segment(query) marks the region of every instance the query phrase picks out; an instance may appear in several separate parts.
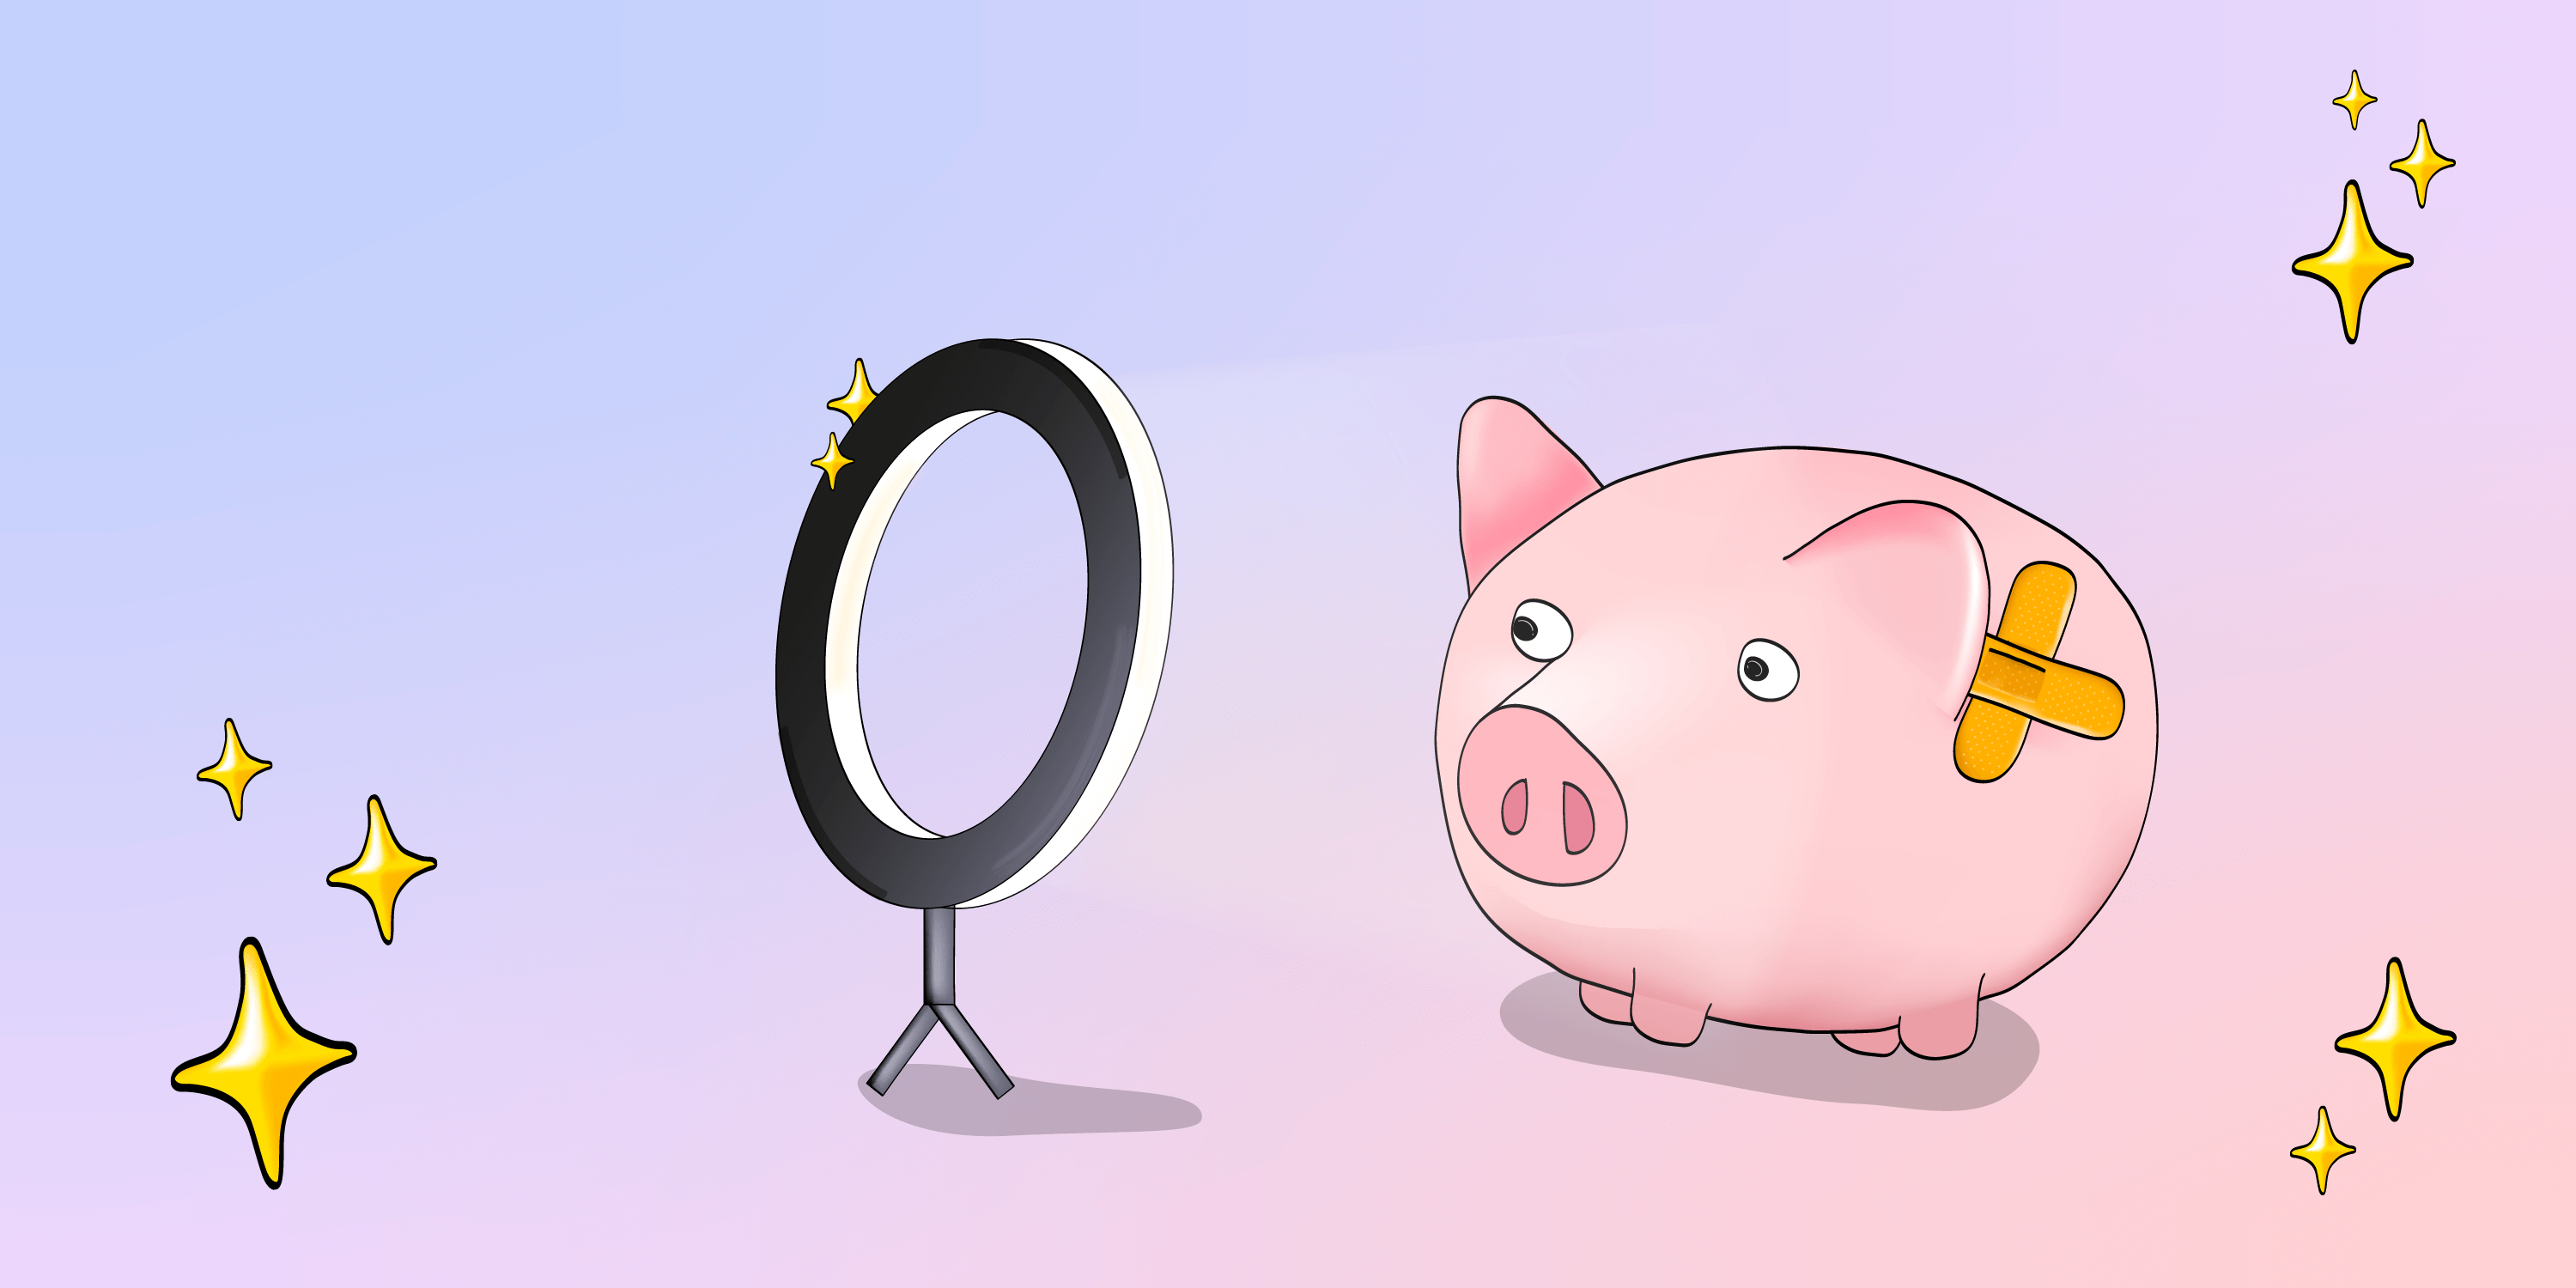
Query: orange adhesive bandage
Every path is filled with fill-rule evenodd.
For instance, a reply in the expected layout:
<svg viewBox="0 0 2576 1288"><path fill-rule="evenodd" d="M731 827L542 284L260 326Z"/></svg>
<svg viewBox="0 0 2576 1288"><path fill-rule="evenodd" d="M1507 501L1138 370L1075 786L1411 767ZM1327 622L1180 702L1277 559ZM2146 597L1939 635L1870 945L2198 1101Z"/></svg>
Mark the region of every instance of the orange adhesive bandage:
<svg viewBox="0 0 2576 1288"><path fill-rule="evenodd" d="M2121 687L2108 677L2053 658L2071 611L2076 586L2072 572L2059 564L2040 562L2025 566L2013 581L1997 633L1988 637L1954 741L1954 763L1962 775L1978 783L1999 780L2016 762L2032 720L2090 739L2105 739L2117 732L2125 711Z"/></svg>

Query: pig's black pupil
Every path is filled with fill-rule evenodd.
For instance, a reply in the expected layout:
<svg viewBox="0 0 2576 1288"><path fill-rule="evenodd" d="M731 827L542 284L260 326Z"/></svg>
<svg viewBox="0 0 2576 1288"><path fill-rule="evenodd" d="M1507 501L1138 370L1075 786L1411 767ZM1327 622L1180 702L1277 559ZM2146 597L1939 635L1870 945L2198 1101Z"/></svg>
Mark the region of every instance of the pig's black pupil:
<svg viewBox="0 0 2576 1288"><path fill-rule="evenodd" d="M1524 616L1513 619L1512 632L1515 638L1522 641L1534 640L1538 632L1537 625L1530 618Z"/></svg>
<svg viewBox="0 0 2576 1288"><path fill-rule="evenodd" d="M1748 680L1758 682L1766 680L1770 669L1767 663L1759 657L1746 657L1743 663L1743 673Z"/></svg>

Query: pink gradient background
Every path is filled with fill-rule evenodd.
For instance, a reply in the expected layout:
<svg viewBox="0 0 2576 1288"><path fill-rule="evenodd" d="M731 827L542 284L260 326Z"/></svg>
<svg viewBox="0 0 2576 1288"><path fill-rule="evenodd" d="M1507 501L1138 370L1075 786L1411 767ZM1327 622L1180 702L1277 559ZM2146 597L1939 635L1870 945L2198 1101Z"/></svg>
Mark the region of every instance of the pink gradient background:
<svg viewBox="0 0 2576 1288"><path fill-rule="evenodd" d="M1306 5L1104 10L618 9L48 16L13 39L1 123L13 160L0 420L7 739L0 741L0 961L13 985L0 1059L0 1273L23 1283L1671 1282L2540 1282L2567 1273L2569 544L2567 14L2542 5L1900 9ZM2009 1098L1961 1113L1817 1102L1562 1060L1513 1039L1496 1008L1539 968L1478 917L1449 857L1428 754L1434 690L1460 584L1450 457L1458 412L1486 392L1529 403L1607 479L1691 453L1779 442L1875 449L1972 480L2066 528L2122 582L2154 642L2164 736L2156 802L2128 879L2075 948L2005 1000L2039 1035L2038 1066ZM1178 537L1179 600L1163 697L1126 788L1088 844L1031 893L961 917L963 1002L1016 1076L1186 1098L1205 1119L1176 1132L974 1138L907 1126L856 1088L915 1002L916 921L842 882L806 837L778 765L768 673L779 578L850 355L882 373L975 335L1039 335L1081 348L1123 382L1162 450ZM261 936L298 1020L361 1051L297 1103L280 1191L262 1187L231 1111L166 1082L223 1035L242 935ZM2357 347L2289 260L2327 243L2345 179L2361 180L2383 239L2420 259L2372 293ZM2333 1036L2371 1018L2388 955L2406 958L2425 1015L2462 1036L2417 1067L2401 1124ZM392 948L321 875L357 852L369 792L439 868L405 895ZM199 782L225 715L271 760L239 825ZM2422 211L2392 172L2419 115L2458 160ZM2322 1200L2292 1158L2323 1102L2354 1145ZM2354 132L2328 103L2354 66L2381 98Z"/></svg>

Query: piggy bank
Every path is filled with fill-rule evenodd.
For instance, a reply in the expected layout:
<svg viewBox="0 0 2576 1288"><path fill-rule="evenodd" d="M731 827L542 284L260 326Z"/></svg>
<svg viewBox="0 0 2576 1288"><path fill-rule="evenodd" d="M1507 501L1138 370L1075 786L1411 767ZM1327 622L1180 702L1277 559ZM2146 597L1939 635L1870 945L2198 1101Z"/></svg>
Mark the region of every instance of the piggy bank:
<svg viewBox="0 0 2576 1288"><path fill-rule="evenodd" d="M2147 811L2157 749L2154 681L2147 639L2128 600L2084 549L2047 523L1965 482L1882 455L1810 448L1745 450L1687 459L1602 486L1579 458L1519 403L1485 398L1463 416L1457 466L1467 597L1446 656L1434 741L1454 855L1473 898L1503 934L1580 984L1583 1006L1665 1044L1694 1043L1707 1020L1831 1034L1853 1052L1950 1058L1973 1044L1980 999L2014 988L2067 947L2106 901L2131 859Z"/></svg>

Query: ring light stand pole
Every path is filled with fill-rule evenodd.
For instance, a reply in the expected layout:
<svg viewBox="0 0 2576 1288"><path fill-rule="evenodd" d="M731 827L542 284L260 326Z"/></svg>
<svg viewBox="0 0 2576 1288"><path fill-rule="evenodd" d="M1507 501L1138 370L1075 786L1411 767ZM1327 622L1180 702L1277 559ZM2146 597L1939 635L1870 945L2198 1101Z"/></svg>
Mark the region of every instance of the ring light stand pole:
<svg viewBox="0 0 2576 1288"><path fill-rule="evenodd" d="M957 1006L955 966L955 907L923 909L923 1005L867 1082L879 1096L886 1094L935 1026L943 1026L996 1099L1011 1091L1015 1085L982 1042Z"/></svg>

